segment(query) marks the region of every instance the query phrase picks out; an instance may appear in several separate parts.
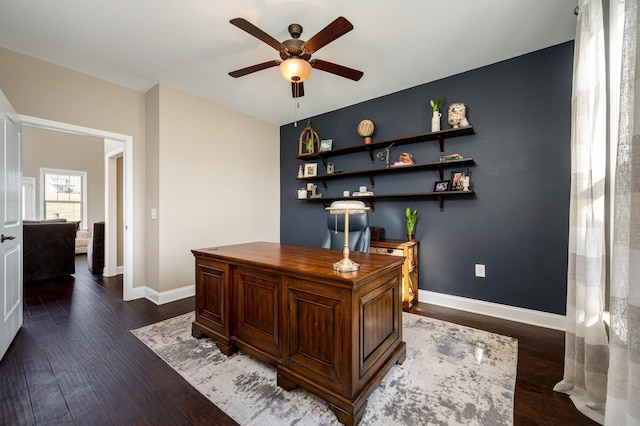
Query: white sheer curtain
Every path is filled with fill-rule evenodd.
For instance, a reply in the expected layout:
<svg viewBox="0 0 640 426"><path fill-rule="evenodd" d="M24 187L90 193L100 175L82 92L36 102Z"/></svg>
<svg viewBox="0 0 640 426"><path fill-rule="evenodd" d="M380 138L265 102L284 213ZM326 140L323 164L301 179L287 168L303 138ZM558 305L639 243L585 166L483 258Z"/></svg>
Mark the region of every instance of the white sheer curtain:
<svg viewBox="0 0 640 426"><path fill-rule="evenodd" d="M603 319L606 264L605 218L605 191L607 136L606 62L605 57L604 24L602 0L580 0L576 33L572 103L571 156L571 185L567 307L567 325L565 341L565 363L563 380L555 386L554 390L569 394L576 407L583 413L599 423L603 423L607 383L608 355L608 341Z"/></svg>
<svg viewBox="0 0 640 426"><path fill-rule="evenodd" d="M611 253L610 326L608 337L602 318L604 309L605 269L604 208L607 105L605 95L605 58L603 0L580 0L575 49L572 116L572 157L566 340L564 379L553 389L569 394L576 407L587 416L606 425L640 425L640 66L638 52L640 34L638 30L639 13L638 0L610 0L623 11L624 21L621 68L620 99L610 100L619 103L620 115L610 120L618 120L618 138L612 142L617 149L614 193L611 198L614 206L613 225L613 248Z"/></svg>
<svg viewBox="0 0 640 426"><path fill-rule="evenodd" d="M640 65L638 61L638 0L622 0L620 4L624 3L624 23L620 93L620 118L619 122L614 202L614 225L612 259L612 272L610 306L611 316L610 339L610 364L606 402L605 425L640 425L640 419L640 80Z"/></svg>

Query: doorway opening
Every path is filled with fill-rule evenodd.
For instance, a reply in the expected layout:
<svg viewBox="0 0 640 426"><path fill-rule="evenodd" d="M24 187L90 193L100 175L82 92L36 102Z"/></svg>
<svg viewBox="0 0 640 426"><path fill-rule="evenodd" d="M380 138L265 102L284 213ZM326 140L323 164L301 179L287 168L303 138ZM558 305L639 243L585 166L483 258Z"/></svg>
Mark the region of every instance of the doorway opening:
<svg viewBox="0 0 640 426"><path fill-rule="evenodd" d="M107 169L108 182L114 176L109 176L109 161L113 158L122 157L123 180L122 185L122 201L124 205L122 219L123 226L122 247L124 266L122 270L123 278L123 300L128 301L137 298L134 293L133 282L133 250L134 246L133 237L133 149L133 136L102 130L28 116L20 115L23 126L71 134L101 138L106 141L113 141L122 143L121 152L109 153L105 157ZM105 220L105 275L113 273L117 268L117 257L112 254L116 253L117 227L112 224L116 222L116 216L111 216L111 221L108 216L116 214L111 205L116 204L114 199L106 203ZM107 194L113 193L108 183Z"/></svg>

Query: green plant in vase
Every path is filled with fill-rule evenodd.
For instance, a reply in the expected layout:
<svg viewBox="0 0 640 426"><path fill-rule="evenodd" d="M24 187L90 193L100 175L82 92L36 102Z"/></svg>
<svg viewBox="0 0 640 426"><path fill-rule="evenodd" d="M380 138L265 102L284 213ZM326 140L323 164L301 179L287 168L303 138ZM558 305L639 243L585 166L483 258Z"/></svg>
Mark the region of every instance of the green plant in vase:
<svg viewBox="0 0 640 426"><path fill-rule="evenodd" d="M408 206L405 211L406 220L407 238L408 241L414 241L414 232L417 219L418 212L416 208L413 212Z"/></svg>
<svg viewBox="0 0 640 426"><path fill-rule="evenodd" d="M444 99L443 95L440 95L437 101L432 100L431 98L430 102L431 108L432 106L433 114L431 124L431 128L432 132L436 132L441 130L440 120L442 115L441 110L443 105Z"/></svg>
<svg viewBox="0 0 640 426"><path fill-rule="evenodd" d="M440 95L437 101L431 100L430 99L430 104L433 110L433 112L440 112L442 108L444 99L443 95Z"/></svg>

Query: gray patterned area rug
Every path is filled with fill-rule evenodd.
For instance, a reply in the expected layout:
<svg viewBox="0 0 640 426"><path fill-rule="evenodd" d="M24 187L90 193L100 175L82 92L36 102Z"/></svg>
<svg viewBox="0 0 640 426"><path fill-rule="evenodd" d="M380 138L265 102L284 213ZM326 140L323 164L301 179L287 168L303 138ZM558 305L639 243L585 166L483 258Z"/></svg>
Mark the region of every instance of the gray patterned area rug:
<svg viewBox="0 0 640 426"><path fill-rule="evenodd" d="M407 345L407 360L401 365L395 365L368 399L361 425L510 425L513 421L513 402L517 363L517 340L512 338L408 313L403 313L403 339ZM275 368L241 351L228 358L221 353L210 338L195 339L191 335L191 324L194 319L194 312L131 331L143 342L198 390L241 425L339 425L337 419L322 399L300 388L288 392L277 386Z"/></svg>

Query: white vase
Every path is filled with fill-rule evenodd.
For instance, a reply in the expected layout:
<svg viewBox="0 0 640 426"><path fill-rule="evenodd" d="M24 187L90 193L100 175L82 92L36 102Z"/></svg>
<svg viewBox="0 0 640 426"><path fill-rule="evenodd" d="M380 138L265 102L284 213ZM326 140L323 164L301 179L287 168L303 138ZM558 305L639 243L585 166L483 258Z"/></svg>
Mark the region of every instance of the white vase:
<svg viewBox="0 0 640 426"><path fill-rule="evenodd" d="M441 124L440 120L442 115L439 111L434 111L433 113L431 125L431 131L433 132L440 131L441 129Z"/></svg>

